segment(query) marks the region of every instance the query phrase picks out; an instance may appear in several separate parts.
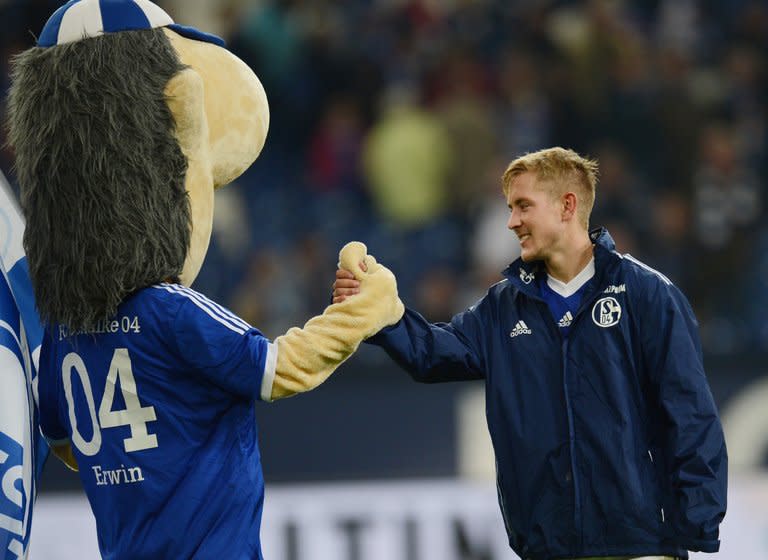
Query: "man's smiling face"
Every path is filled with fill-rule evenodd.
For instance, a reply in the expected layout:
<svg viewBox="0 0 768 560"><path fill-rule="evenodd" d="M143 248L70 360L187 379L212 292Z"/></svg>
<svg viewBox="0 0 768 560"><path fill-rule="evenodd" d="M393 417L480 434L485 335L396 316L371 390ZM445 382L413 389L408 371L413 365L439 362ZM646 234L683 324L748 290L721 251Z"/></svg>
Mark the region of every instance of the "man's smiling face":
<svg viewBox="0 0 768 560"><path fill-rule="evenodd" d="M521 248L521 257L526 262L541 260L546 262L560 242L565 232L563 217L563 209L561 201L552 191L549 185L539 183L534 172L524 172L516 177L510 182L507 192L507 202L511 213L507 226L519 237Z"/></svg>

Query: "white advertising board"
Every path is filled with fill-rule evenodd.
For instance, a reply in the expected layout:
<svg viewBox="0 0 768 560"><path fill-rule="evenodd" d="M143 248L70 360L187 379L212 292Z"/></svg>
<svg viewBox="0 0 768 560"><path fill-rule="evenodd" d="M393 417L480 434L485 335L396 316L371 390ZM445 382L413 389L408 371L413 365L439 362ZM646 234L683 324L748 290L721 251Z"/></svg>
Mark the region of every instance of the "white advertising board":
<svg viewBox="0 0 768 560"><path fill-rule="evenodd" d="M420 481L391 483L355 483L296 486L268 485L262 532L263 549L266 560L503 560L518 558L508 548L492 485L454 481ZM34 560L99 560L94 521L83 495L51 495L42 494L37 504L32 532L30 558ZM719 560L768 559L768 474L734 479L729 491L729 511L721 530L722 547L718 554L692 554L694 560Z"/></svg>

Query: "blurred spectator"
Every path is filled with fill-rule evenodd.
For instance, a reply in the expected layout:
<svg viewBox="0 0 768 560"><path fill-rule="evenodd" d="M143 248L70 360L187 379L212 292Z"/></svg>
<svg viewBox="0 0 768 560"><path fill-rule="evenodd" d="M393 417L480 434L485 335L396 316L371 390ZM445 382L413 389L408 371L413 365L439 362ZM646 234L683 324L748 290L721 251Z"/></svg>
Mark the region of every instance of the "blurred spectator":
<svg viewBox="0 0 768 560"><path fill-rule="evenodd" d="M442 217L449 208L450 202L447 186L452 168L452 157L450 141L446 131L436 116L419 106L416 92L413 87L402 84L390 88L385 97L385 108L379 122L372 128L366 141L364 158L368 183L377 211L382 218L401 228L416 228Z"/></svg>
<svg viewBox="0 0 768 560"><path fill-rule="evenodd" d="M542 61L530 53L516 49L511 49L503 54L498 72L499 94L493 117L496 127L496 134L500 140L502 153L507 154L511 160L514 155L541 150L550 145L551 113L551 101L544 90L541 83L544 77L538 66Z"/></svg>
<svg viewBox="0 0 768 560"><path fill-rule="evenodd" d="M650 222L650 230L645 244L646 262L654 268L661 270L677 285L686 293L691 293L692 285L697 279L697 275L694 270L691 255L692 238L690 226L690 205L679 189L668 188L658 189L653 201L653 211Z"/></svg>
<svg viewBox="0 0 768 560"><path fill-rule="evenodd" d="M697 148L697 140L700 127L701 111L696 101L692 76L692 59L686 54L678 50L667 48L660 48L655 55L656 81L656 101L653 111L653 117L658 126L652 145L656 149L657 173L654 178L688 189L691 187ZM646 167L650 162L644 162Z"/></svg>
<svg viewBox="0 0 768 560"><path fill-rule="evenodd" d="M739 241L747 241L741 233L747 233L760 217L762 193L758 179L744 161L744 150L736 144L736 138L732 127L721 125L711 125L704 130L701 139L701 157L694 178L694 213L697 240L706 250L732 253L733 245Z"/></svg>
<svg viewBox="0 0 768 560"><path fill-rule="evenodd" d="M480 63L467 56L465 52L448 54L448 59L440 72L438 79L441 83L436 103L436 116L445 132L449 143L452 162L446 182L453 209L460 213L464 212L477 202L478 183L495 151L496 137L493 125L492 105L487 93L486 75Z"/></svg>
<svg viewBox="0 0 768 560"><path fill-rule="evenodd" d="M765 101L768 90L764 86L764 81L768 75L765 63L754 49L743 45L737 45L730 48L724 58L724 81L727 85L724 97L724 111L734 124L734 132L739 144L740 157L751 166L759 165L768 153L766 111Z"/></svg>
<svg viewBox="0 0 768 560"><path fill-rule="evenodd" d="M259 76L268 92L284 92L286 83L291 81L300 69L303 56L301 31L294 9L297 2L274 0L267 0L246 12L240 30L240 40L252 55L251 62L259 69Z"/></svg>
<svg viewBox="0 0 768 560"><path fill-rule="evenodd" d="M362 170L360 163L363 135L361 116L354 101L346 98L337 98L332 100L324 116L310 141L308 168L310 176L309 181L310 188L321 194L336 191L361 192L363 188Z"/></svg>
<svg viewBox="0 0 768 560"><path fill-rule="evenodd" d="M745 163L742 150L737 145L733 127L721 124L706 126L701 138L699 163L694 178L693 207L693 220L696 257L695 268L699 277L693 292L704 327L703 338L711 350L723 353L743 351L750 342L749 336L742 335L744 318L752 304L746 297L750 283L748 273L752 270L751 251L762 214L762 189L756 175Z"/></svg>
<svg viewBox="0 0 768 560"><path fill-rule="evenodd" d="M645 259L645 254L656 247L641 246L634 238L646 239L651 225L648 218L651 211L651 204L647 188L639 180L630 166L627 156L614 144L603 144L595 155L600 165L599 172L598 194L591 218L591 227L606 226L610 222L618 224L626 231L627 247L623 247L616 238L613 226L609 229L620 251L628 252L631 246L638 258Z"/></svg>

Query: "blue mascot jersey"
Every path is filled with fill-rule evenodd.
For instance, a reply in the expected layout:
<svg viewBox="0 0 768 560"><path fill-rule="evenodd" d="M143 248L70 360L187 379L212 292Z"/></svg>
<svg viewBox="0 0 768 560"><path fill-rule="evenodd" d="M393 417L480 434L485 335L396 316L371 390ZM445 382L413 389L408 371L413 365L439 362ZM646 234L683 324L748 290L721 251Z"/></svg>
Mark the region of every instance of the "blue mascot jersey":
<svg viewBox="0 0 768 560"><path fill-rule="evenodd" d="M100 550L105 559L211 558L262 559L259 536L264 490L254 413L254 400L270 398L276 363L276 348L259 331L195 291L173 284L160 284L135 292L120 305L117 315L82 332L70 333L61 325L48 328L41 349L39 392L42 431L53 444L71 441L83 484L96 520Z"/></svg>

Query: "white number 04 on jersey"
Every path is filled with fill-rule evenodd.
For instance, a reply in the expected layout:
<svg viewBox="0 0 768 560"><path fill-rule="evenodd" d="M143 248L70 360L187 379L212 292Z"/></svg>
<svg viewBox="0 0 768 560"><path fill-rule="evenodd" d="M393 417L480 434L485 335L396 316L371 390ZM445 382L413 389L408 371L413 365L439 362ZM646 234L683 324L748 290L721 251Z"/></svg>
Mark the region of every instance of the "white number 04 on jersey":
<svg viewBox="0 0 768 560"><path fill-rule="evenodd" d="M137 388L127 348L118 348L114 352L107 377L102 400L99 407L97 422L93 391L86 367L81 357L76 353L72 352L66 355L62 363L62 379L69 412L69 418L72 428L72 442L84 455L91 456L96 455L101 447L101 429L130 425L131 437L123 440L125 451L130 452L158 447L157 436L147 432L147 423L157 420L154 406L142 407L139 400ZM93 435L90 441L86 441L78 430L72 390L72 373L73 369L80 378L89 410L93 427ZM116 384L118 379L125 404L125 408L121 410L112 410Z"/></svg>

